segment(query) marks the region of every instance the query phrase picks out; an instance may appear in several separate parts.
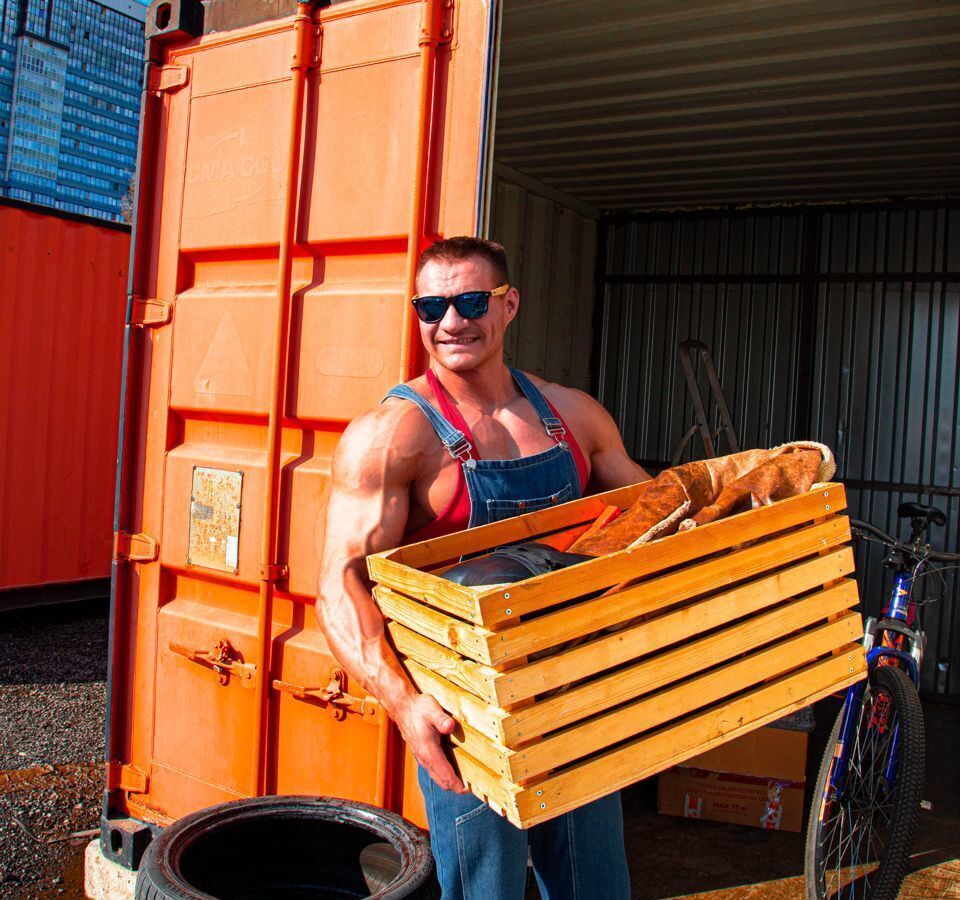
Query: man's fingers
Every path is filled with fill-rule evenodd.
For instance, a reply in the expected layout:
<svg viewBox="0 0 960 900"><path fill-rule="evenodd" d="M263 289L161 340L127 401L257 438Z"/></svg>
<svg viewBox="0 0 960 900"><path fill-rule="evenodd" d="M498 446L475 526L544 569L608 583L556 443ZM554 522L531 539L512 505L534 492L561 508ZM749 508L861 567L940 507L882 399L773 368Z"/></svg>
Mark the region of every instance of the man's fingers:
<svg viewBox="0 0 960 900"><path fill-rule="evenodd" d="M455 720L450 716L445 713L441 712L434 717L434 726L442 735L448 735L452 733L456 726Z"/></svg>
<svg viewBox="0 0 960 900"><path fill-rule="evenodd" d="M441 788L458 793L466 793L467 789L459 778L446 758L440 751L435 751L431 748L428 759L422 761L430 776Z"/></svg>

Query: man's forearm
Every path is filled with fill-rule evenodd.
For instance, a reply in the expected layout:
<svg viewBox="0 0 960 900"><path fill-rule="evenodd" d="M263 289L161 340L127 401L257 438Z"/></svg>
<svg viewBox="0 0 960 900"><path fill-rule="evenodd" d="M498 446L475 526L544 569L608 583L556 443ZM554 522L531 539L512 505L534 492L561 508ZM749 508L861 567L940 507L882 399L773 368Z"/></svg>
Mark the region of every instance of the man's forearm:
<svg viewBox="0 0 960 900"><path fill-rule="evenodd" d="M419 693L410 681L386 637L383 618L364 585L358 584L347 584L339 591L324 592L322 588L317 600L317 616L332 651L351 677L360 682L367 691L381 702L388 714L396 720L403 708L415 699Z"/></svg>

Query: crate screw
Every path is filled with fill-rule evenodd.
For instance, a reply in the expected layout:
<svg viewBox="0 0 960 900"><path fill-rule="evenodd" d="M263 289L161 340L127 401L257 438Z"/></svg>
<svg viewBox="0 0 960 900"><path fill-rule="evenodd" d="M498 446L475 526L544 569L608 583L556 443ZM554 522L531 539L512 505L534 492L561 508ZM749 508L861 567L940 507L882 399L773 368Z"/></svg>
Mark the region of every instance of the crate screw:
<svg viewBox="0 0 960 900"><path fill-rule="evenodd" d="M828 491L824 491L823 494L824 498L829 497L829 493Z"/></svg>
<svg viewBox="0 0 960 900"><path fill-rule="evenodd" d="M537 789L536 795L538 796L542 796L542 789L538 790Z"/></svg>
<svg viewBox="0 0 960 900"><path fill-rule="evenodd" d="M504 595L504 599L509 600L511 595L509 594L511 593L507 592Z"/></svg>
<svg viewBox="0 0 960 900"><path fill-rule="evenodd" d="M830 505L828 504L826 505L825 506L825 510L828 511L830 510Z"/></svg>
<svg viewBox="0 0 960 900"><path fill-rule="evenodd" d="M546 805L545 803L541 803L540 806L541 809L546 809Z"/></svg>
<svg viewBox="0 0 960 900"><path fill-rule="evenodd" d="M508 608L505 610L505 614L509 616L510 615L512 614L512 609Z"/></svg>

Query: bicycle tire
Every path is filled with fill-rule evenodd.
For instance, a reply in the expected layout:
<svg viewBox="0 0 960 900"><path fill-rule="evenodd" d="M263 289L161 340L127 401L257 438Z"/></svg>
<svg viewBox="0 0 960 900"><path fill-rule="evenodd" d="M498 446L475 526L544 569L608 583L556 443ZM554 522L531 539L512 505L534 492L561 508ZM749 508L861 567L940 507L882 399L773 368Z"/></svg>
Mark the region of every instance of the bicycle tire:
<svg viewBox="0 0 960 900"><path fill-rule="evenodd" d="M909 856L917 828L924 777L925 741L922 710L916 689L906 672L893 666L878 666L871 672L861 700L847 758L849 763L846 784L840 798L828 797L830 775L837 761L835 756L843 714L842 709L834 725L822 761L811 806L806 837L805 870L806 893L809 900L825 900L832 897L871 900L895 900L909 864ZM883 769L889 754L894 725L899 726L899 746L894 790L887 796ZM878 716L882 727L874 725ZM881 712L888 703L888 713ZM884 794L884 803L877 801Z"/></svg>

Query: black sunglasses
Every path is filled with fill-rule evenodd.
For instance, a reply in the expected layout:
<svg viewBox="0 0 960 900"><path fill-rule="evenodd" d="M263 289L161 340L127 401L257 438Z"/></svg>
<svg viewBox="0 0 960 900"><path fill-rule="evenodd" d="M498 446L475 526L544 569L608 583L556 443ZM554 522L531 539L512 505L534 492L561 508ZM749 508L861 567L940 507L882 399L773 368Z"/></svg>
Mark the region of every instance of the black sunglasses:
<svg viewBox="0 0 960 900"><path fill-rule="evenodd" d="M413 297L412 302L421 321L428 324L435 324L442 320L450 304L453 304L458 314L465 319L480 319L487 313L491 297L504 295L510 288L509 284L504 284L490 291L467 291L451 297L434 296Z"/></svg>

